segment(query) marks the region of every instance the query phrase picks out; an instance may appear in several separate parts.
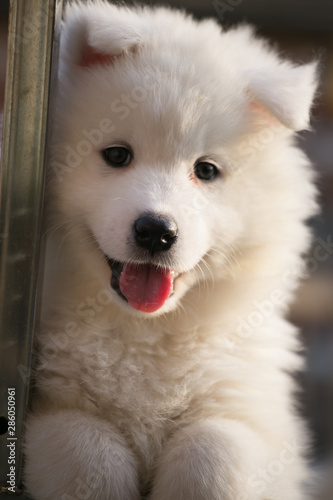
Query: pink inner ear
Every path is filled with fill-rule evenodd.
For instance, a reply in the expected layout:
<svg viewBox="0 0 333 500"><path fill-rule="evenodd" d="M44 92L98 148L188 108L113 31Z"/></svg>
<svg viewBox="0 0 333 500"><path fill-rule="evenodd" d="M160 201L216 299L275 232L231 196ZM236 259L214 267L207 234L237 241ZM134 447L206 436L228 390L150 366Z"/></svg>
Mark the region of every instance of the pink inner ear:
<svg viewBox="0 0 333 500"><path fill-rule="evenodd" d="M251 101L250 103L250 107L251 111L263 113L268 114L268 111L262 106L256 102L255 101Z"/></svg>
<svg viewBox="0 0 333 500"><path fill-rule="evenodd" d="M251 101L250 104L250 110L266 121L277 121L276 117L273 116L272 113L263 106L255 101Z"/></svg>
<svg viewBox="0 0 333 500"><path fill-rule="evenodd" d="M115 55L100 53L90 46L86 45L82 50L81 57L78 64L82 67L90 67L96 65L109 65L113 63L115 59L122 54Z"/></svg>

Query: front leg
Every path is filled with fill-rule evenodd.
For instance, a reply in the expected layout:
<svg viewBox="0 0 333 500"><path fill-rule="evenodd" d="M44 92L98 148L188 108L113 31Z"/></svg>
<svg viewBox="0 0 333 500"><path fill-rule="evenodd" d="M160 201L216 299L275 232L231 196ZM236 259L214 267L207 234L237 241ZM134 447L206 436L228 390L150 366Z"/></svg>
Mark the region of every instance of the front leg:
<svg viewBox="0 0 333 500"><path fill-rule="evenodd" d="M26 452L25 485L33 500L72 500L76 499L103 500L140 500L136 458L119 432L108 423L94 416L77 411L64 410L54 413L30 417L27 424L26 435Z"/></svg>
<svg viewBox="0 0 333 500"><path fill-rule="evenodd" d="M152 492L151 500L301 500L300 486L299 481L301 467L297 463L296 455L289 453L283 454L268 448L257 434L240 422L228 420L211 419L198 422L178 431L171 439L162 455L157 469ZM279 463L279 474L275 474L280 456L285 458L285 463Z"/></svg>

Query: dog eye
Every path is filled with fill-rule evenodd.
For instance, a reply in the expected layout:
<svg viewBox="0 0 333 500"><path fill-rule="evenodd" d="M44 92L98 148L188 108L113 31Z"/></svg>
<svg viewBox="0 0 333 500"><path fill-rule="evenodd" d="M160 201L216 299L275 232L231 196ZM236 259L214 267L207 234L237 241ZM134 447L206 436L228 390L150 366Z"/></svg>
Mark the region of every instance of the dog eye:
<svg viewBox="0 0 333 500"><path fill-rule="evenodd" d="M127 147L123 146L115 146L104 149L102 152L103 157L107 164L113 167L118 168L125 167L131 162L132 158L132 153Z"/></svg>
<svg viewBox="0 0 333 500"><path fill-rule="evenodd" d="M208 162L200 161L202 162L199 162L195 165L194 170L196 177L200 179L201 180L207 181L211 181L215 179L218 175L218 170L216 166L215 165Z"/></svg>

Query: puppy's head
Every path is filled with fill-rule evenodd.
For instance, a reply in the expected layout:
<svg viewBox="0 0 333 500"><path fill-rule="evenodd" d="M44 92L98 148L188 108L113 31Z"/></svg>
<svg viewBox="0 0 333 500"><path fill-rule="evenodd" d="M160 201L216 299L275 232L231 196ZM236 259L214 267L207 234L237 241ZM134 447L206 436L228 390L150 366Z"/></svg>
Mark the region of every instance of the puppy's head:
<svg viewBox="0 0 333 500"><path fill-rule="evenodd" d="M234 271L234 263L251 249L282 242L314 208L302 206L310 191L309 174L304 175L304 163L289 143L293 131L305 128L308 124L310 106L315 88L315 65L295 67L281 60L245 27L224 33L214 21L198 23L180 13L162 9L155 10L118 8L103 2L84 5L74 3L68 8L62 37L56 114L51 152L51 187L58 216L75 226L69 238L89 263L111 287L114 302L130 311L159 314L174 308L184 293L198 282L228 279ZM295 197L290 182L303 182ZM285 217L294 211L293 220L288 219L288 232ZM297 251L304 246L304 234L301 241Z"/></svg>

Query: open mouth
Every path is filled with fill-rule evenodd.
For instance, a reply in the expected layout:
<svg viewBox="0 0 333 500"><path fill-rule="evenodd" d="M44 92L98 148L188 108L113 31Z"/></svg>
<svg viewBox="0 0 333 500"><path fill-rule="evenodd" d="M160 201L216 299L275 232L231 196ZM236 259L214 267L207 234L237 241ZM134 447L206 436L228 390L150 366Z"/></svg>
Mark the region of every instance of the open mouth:
<svg viewBox="0 0 333 500"><path fill-rule="evenodd" d="M107 258L107 260L112 272L111 283L112 288L117 292L120 297L128 302L130 306L137 310L145 312L154 312L161 308L173 292L173 286L176 276L174 271L170 269L163 269L149 263L142 264L122 263L113 259Z"/></svg>

